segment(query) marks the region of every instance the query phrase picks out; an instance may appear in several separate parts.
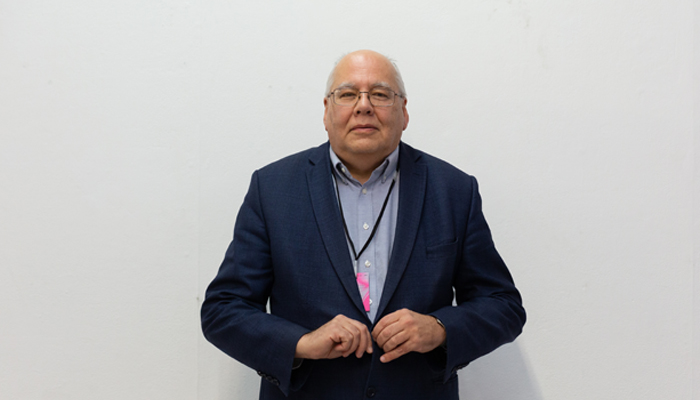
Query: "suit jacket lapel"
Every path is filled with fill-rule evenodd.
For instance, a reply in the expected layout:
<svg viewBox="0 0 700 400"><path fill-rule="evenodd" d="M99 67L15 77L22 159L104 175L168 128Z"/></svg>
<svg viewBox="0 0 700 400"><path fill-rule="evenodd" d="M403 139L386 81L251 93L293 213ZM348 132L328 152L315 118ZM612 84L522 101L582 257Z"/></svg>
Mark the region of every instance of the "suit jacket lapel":
<svg viewBox="0 0 700 400"><path fill-rule="evenodd" d="M312 150L309 160L311 164L307 171L307 182L309 189L314 216L333 267L354 305L366 316L356 281L354 270L348 248L335 191L333 185L328 143Z"/></svg>
<svg viewBox="0 0 700 400"><path fill-rule="evenodd" d="M385 283L382 293L380 305L377 314L377 321L381 317L396 289L402 277L411 255L417 235L425 196L427 178L424 164L417 163L421 154L402 142L399 155L400 175L399 202L395 237Z"/></svg>

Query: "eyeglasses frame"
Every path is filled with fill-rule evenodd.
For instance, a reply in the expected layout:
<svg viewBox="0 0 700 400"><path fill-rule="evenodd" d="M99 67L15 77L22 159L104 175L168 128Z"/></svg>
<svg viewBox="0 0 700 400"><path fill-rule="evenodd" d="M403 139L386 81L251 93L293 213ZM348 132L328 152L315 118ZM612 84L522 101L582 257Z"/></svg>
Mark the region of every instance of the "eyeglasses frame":
<svg viewBox="0 0 700 400"><path fill-rule="evenodd" d="M393 106L396 102L395 100L396 96L403 98L406 98L401 94L388 87L381 86L382 88L387 89L395 94L392 104L388 105L375 105L372 101L369 95L370 91L358 91L359 96L357 98L354 104L349 105L338 104L335 99L335 92L341 89L347 89L344 87L339 87L331 91L326 97L332 97L333 103L339 106L344 107L355 107L361 98L363 93L367 94L368 100L373 107L389 107Z"/></svg>

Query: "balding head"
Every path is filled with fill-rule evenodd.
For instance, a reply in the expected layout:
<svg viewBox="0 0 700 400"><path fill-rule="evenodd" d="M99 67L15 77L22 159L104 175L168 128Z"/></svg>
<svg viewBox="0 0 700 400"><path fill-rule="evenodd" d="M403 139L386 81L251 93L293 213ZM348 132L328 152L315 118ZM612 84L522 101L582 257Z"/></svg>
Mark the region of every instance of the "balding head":
<svg viewBox="0 0 700 400"><path fill-rule="evenodd" d="M389 65L392 71L395 86L398 90L398 93L406 99L407 95L401 74L394 60L387 57L380 53L370 50L359 50L345 55L340 58L331 72L328 78L325 95L329 94L334 88L334 83L337 69L353 59L360 58L365 58L369 57L378 60L382 60Z"/></svg>

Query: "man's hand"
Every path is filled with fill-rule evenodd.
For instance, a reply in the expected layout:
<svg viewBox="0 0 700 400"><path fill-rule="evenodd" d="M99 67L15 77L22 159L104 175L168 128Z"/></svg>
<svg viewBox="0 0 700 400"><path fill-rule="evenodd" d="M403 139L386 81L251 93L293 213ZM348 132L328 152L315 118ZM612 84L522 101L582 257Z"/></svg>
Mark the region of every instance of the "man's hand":
<svg viewBox="0 0 700 400"><path fill-rule="evenodd" d="M414 312L407 309L403 309L387 315L378 322L372 332L372 336L377 343L385 352L379 360L386 363L412 351L423 353L429 352L442 344L446 338L445 330L434 317Z"/></svg>
<svg viewBox="0 0 700 400"><path fill-rule="evenodd" d="M355 320L346 317L342 315L337 315L336 317L317 329L302 336L297 344L295 358L316 359L330 359L337 358L341 356L346 357L354 353L357 358L362 357L365 352L372 353L372 340L366 325Z"/></svg>

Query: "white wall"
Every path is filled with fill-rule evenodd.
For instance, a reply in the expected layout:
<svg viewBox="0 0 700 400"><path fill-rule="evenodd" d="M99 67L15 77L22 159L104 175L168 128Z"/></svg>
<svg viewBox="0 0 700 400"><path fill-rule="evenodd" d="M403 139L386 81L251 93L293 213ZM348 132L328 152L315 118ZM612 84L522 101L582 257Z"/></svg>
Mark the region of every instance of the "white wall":
<svg viewBox="0 0 700 400"><path fill-rule="evenodd" d="M256 399L258 376L209 345L200 334L198 314L204 289L217 270L253 170L283 156L323 142L322 95L328 70L342 53L364 47L384 52L398 60L408 89L411 121L403 139L478 176L494 237L523 294L529 317L523 336L460 372L462 396L474 400L700 399L700 303L700 165L695 154L700 145L700 78L698 5L691 0L547 1L506 0L425 2L416 0L335 2L317 0L295 1L6 1L0 0L0 371L0 399Z"/></svg>

